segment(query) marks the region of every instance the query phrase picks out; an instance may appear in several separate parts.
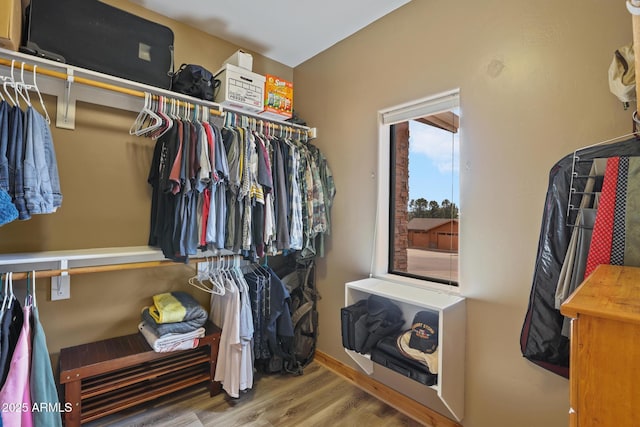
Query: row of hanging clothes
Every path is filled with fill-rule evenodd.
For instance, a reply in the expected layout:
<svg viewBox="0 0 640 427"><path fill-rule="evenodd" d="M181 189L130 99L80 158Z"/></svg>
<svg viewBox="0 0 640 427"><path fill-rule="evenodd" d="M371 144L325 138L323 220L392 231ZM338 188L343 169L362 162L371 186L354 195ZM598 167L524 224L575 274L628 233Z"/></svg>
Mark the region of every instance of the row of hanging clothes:
<svg viewBox="0 0 640 427"><path fill-rule="evenodd" d="M28 220L35 214L47 214L55 212L61 205L62 200L56 155L50 128L50 119L36 81L37 66L33 67L32 85L25 83L24 62L19 71L20 78L16 78L17 68L12 60L9 76L0 75L2 87L0 91L0 226L17 219ZM29 91L37 93L44 116L33 107Z"/></svg>
<svg viewBox="0 0 640 427"><path fill-rule="evenodd" d="M71 409L61 406L51 364L44 331L39 319L35 288L35 272L28 275L24 304L21 306L20 300L14 292L12 273L5 273L2 278L2 305L0 309L0 400L2 407L0 414L0 425L29 427L34 426L62 426L61 412Z"/></svg>
<svg viewBox="0 0 640 427"><path fill-rule="evenodd" d="M207 269L201 269L196 276L188 280L190 284L211 294L209 319L222 329L214 380L221 382L223 388L229 396L237 398L241 392L253 388L254 372L264 371L264 364L268 363L283 344L291 346L294 338L293 323L290 310L290 293L283 280L269 266L248 262L239 255L207 261Z"/></svg>
<svg viewBox="0 0 640 427"><path fill-rule="evenodd" d="M319 149L309 142L305 131L228 112L223 118L211 115L208 107L196 107L170 99L147 95L144 106L130 129L130 134L157 139L148 180L153 189L149 245L161 248L167 258L182 261L202 250L229 251L254 261L264 256L300 250L305 256L324 255L324 237L330 233L331 224L330 211L336 191L331 170L326 159Z"/></svg>
<svg viewBox="0 0 640 427"><path fill-rule="evenodd" d="M551 169L543 216L530 299L522 330L520 342L522 354L531 361L555 373L568 378L569 372L569 320L560 313L560 305L591 272L600 264L640 266L640 218L637 214L640 203L640 143L635 136L622 141L612 140L580 149L558 161Z"/></svg>

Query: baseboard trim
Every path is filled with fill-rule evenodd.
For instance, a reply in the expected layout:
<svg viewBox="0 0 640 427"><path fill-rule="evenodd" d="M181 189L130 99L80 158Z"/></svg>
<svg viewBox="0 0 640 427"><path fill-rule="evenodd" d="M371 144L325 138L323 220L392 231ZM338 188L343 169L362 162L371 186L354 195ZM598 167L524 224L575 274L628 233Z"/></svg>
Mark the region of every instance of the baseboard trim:
<svg viewBox="0 0 640 427"><path fill-rule="evenodd" d="M314 360L328 369L339 375L366 392L418 422L431 427L462 427L462 425L421 404L389 387L358 371L346 365L325 353L320 351L316 351Z"/></svg>

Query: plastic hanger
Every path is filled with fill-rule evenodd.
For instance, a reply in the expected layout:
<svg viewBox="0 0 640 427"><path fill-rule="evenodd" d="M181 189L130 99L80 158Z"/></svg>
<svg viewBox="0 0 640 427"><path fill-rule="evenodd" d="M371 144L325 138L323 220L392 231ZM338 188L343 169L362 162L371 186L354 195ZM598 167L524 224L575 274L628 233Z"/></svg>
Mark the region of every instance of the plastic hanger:
<svg viewBox="0 0 640 427"><path fill-rule="evenodd" d="M225 258L221 256L220 259L223 266L221 270L223 276L225 280L224 279L225 286L225 290L233 293L237 290L237 285L235 279L230 271L230 263L229 258Z"/></svg>
<svg viewBox="0 0 640 427"><path fill-rule="evenodd" d="M44 103L41 93L37 84L36 76L37 74L36 69L37 71L37 65L33 65L33 86L38 96L40 103L41 106L45 114L45 118L48 125L49 124L51 123L50 117Z"/></svg>
<svg viewBox="0 0 640 427"><path fill-rule="evenodd" d="M148 101L148 98L149 94L145 92L145 100L143 106L138 115L131 126L129 131L130 135L135 135L137 130L141 127L144 122L146 115L146 109Z"/></svg>
<svg viewBox="0 0 640 427"><path fill-rule="evenodd" d="M7 272L5 279L5 286L3 302L1 310L3 312L7 311L11 309L14 297L13 290L12 276L12 272Z"/></svg>
<svg viewBox="0 0 640 427"><path fill-rule="evenodd" d="M3 84L3 89L6 95L6 96L10 101L10 102L13 106L17 106L17 103L8 91L7 86L11 84L11 77L7 76L2 76ZM13 60L12 63L13 65Z"/></svg>
<svg viewBox="0 0 640 427"><path fill-rule="evenodd" d="M161 116L158 116L160 120L159 122L149 115L148 115L143 126L147 126L147 122L149 124L148 128L142 130L139 136L150 137L162 126L163 122ZM155 96L150 94L148 104L148 108L150 112L157 115L157 101Z"/></svg>
<svg viewBox="0 0 640 427"><path fill-rule="evenodd" d="M173 121L167 113L166 109L167 107L165 99L163 96L158 96L158 105L157 114L162 118L163 122L162 126L160 126L156 132L155 131L151 138L158 139L163 135L169 130L173 127Z"/></svg>
<svg viewBox="0 0 640 427"><path fill-rule="evenodd" d="M20 82L18 83L17 84L19 91L20 94L27 103L28 107L32 107L31 100L29 94L29 89L30 89L34 88L30 85L27 85L24 79L24 70L25 64L23 61L21 64L20 78Z"/></svg>
<svg viewBox="0 0 640 427"><path fill-rule="evenodd" d="M145 101L146 107L146 112L147 114L143 126L147 126L138 130L137 135L140 136L147 136L151 135L154 131L163 125L162 117L157 114L154 108L154 99L152 95L145 93L145 98L148 94L148 101Z"/></svg>
<svg viewBox="0 0 640 427"><path fill-rule="evenodd" d="M162 124L162 120L151 108L151 94L145 91L145 99L143 107L134 121L129 131L130 135L143 136L147 133L155 129Z"/></svg>
<svg viewBox="0 0 640 427"><path fill-rule="evenodd" d="M31 275L32 281L31 285L32 285L31 291L33 308L37 306L36 293L36 271L32 269Z"/></svg>
<svg viewBox="0 0 640 427"><path fill-rule="evenodd" d="M234 257L234 267L233 271L236 278L236 282L241 285L240 286L242 292L249 292L249 287L247 283L242 274L241 267L241 261L240 257Z"/></svg>
<svg viewBox="0 0 640 427"><path fill-rule="evenodd" d="M24 83L17 82L14 75L15 69L15 60L12 60L11 71L11 81L10 85L14 88L14 98L16 102L16 106L20 108L20 98L24 99L28 106L31 106L30 101L24 94L21 86Z"/></svg>
<svg viewBox="0 0 640 427"><path fill-rule="evenodd" d="M203 271L199 271L192 277L188 281L188 283L198 289L211 294L224 295L225 288L220 285L217 281L211 280L211 276L210 272L211 268L211 265L207 257L206 265L208 267ZM208 281L212 286L207 286L206 281Z"/></svg>

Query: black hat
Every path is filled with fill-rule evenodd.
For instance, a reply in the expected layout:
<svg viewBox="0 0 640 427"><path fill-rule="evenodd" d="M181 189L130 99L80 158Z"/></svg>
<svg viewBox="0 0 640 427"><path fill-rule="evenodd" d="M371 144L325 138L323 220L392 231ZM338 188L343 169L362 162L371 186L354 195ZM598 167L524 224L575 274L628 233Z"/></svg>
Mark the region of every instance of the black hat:
<svg viewBox="0 0 640 427"><path fill-rule="evenodd" d="M438 345L438 313L433 311L420 311L415 314L413 321L409 341L409 347L430 354L436 350Z"/></svg>

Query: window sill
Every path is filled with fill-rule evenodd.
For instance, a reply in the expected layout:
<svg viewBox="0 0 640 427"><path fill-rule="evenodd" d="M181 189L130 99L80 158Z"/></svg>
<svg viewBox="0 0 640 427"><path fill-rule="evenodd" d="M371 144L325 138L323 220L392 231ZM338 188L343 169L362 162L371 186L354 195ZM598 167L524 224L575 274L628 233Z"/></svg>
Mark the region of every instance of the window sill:
<svg viewBox="0 0 640 427"><path fill-rule="evenodd" d="M460 288L460 284L457 286L453 286L437 282L409 277L389 273L385 273L372 277L382 281L394 283L401 285L405 285L431 291L441 293L445 293L447 294L461 297Z"/></svg>

